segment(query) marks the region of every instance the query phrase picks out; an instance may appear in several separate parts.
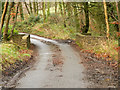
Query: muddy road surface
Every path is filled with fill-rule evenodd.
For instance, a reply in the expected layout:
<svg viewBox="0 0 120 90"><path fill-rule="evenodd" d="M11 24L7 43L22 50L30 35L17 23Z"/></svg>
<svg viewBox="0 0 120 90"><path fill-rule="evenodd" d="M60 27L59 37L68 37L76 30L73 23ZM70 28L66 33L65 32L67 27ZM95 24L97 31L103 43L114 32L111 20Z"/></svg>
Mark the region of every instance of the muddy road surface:
<svg viewBox="0 0 120 90"><path fill-rule="evenodd" d="M84 75L85 70L84 66L78 62L82 61L81 60L80 56L79 56L78 52L77 52L69 45L65 43L59 43L55 41L48 39L43 38L33 35L31 35L31 43L35 44L38 48L38 54L36 62L31 69L30 69L23 74L19 79L17 83L16 88L87 88L89 84L89 83L84 80L85 74Z"/></svg>

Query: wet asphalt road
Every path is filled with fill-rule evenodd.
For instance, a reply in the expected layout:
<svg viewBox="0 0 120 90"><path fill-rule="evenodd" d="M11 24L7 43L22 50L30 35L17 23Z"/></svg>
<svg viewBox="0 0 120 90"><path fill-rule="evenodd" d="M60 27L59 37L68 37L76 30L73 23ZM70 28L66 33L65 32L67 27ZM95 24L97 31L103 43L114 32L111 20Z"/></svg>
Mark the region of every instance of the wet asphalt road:
<svg viewBox="0 0 120 90"><path fill-rule="evenodd" d="M19 80L16 87L19 88L87 88L89 84L88 82L84 81L83 77L84 79L85 74L83 73L85 70L82 64L80 64L78 63L82 60L81 59L78 53L75 51L73 49L70 45L66 44L62 44L52 40L43 38L33 35L31 35L31 43L35 44L38 48L39 57L36 62L31 69L24 73L26 74L21 78ZM60 70L56 70L54 66L49 62L52 60L52 56L54 53L55 52L51 51L51 47L45 43L41 42L40 40L41 40L47 41L52 43L58 45L61 51L61 54L64 59L64 63L62 67L62 71ZM45 69L49 67L48 65L50 65L50 68L52 68L52 71L47 69ZM39 40L37 39L41 39Z"/></svg>

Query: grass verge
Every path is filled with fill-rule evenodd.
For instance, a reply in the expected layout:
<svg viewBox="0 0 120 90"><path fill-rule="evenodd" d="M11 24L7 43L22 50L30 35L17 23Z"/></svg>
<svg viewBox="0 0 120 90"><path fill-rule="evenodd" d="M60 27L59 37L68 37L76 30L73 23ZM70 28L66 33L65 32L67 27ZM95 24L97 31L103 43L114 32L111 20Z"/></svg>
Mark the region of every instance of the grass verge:
<svg viewBox="0 0 120 90"><path fill-rule="evenodd" d="M92 54L93 52L95 56L95 57L99 59L99 58L104 59L106 59L108 61L113 60L111 59L118 61L118 41L116 40L108 40L105 42L101 42L101 44L97 45L91 47L87 46L84 47L83 45L82 48L81 48L83 52L87 52ZM79 43L77 41L76 44L81 47Z"/></svg>
<svg viewBox="0 0 120 90"><path fill-rule="evenodd" d="M30 58L32 54L32 50L25 49L21 49L17 46L13 44L7 43L2 43L1 45L0 43L0 47L1 49L0 54L2 57L0 60L0 70L1 70L3 75L12 75L14 71L15 72L18 71L16 70L20 68L18 67L24 63L22 62L28 62L28 61Z"/></svg>

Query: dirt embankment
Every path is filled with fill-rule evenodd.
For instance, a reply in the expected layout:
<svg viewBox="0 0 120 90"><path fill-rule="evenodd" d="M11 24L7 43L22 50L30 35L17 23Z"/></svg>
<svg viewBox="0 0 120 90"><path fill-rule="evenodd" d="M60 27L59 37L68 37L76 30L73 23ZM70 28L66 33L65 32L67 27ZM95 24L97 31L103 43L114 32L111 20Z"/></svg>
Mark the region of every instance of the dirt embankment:
<svg viewBox="0 0 120 90"><path fill-rule="evenodd" d="M84 73L84 68L82 64L79 64L79 60L81 60L80 56L78 55L76 51L73 50L71 46L67 44L61 43L56 42L56 41L43 38L42 38L35 36L32 35L32 39L31 41L39 47L39 56L41 56L37 58L37 62L34 65L29 71L25 72L25 76L21 77L18 82L17 88L26 88L30 87L34 88L68 88L87 87L87 82L85 83L83 79L84 76L83 71Z"/></svg>
<svg viewBox="0 0 120 90"><path fill-rule="evenodd" d="M7 84L9 84L10 86L8 86L8 88L13 86L11 86L12 85L15 84L16 81L18 77L19 77L21 73L22 73L26 70L28 70L31 66L32 68L33 63L35 63L36 59L35 59L38 54L37 49L37 47L33 44L31 44L30 47L30 49L28 49L33 51L31 57L26 61L16 61L16 62L13 66L12 64L8 70L7 68L5 72L8 72L6 73L3 72L2 75L2 83L3 85L1 86L6 87ZM16 77L17 75L17 78Z"/></svg>
<svg viewBox="0 0 120 90"><path fill-rule="evenodd" d="M89 87L92 88L116 88L118 85L118 64L115 62L118 62L114 60L108 61L104 59L100 58L98 59L95 55L95 53L93 53L85 52L84 50L80 49L81 48L74 43L71 44L71 45L75 51L76 49L77 53L78 51L81 58L82 58L82 62L79 63L82 64L83 64L86 70L86 77L85 79L89 82L91 83Z"/></svg>

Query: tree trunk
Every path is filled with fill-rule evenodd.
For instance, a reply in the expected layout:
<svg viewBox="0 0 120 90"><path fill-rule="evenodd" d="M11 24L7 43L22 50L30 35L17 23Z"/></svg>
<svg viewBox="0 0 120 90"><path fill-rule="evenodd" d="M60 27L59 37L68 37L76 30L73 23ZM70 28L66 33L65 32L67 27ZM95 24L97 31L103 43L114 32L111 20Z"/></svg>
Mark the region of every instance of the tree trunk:
<svg viewBox="0 0 120 90"><path fill-rule="evenodd" d="M24 2L26 8L29 15L30 15L30 12L26 2Z"/></svg>
<svg viewBox="0 0 120 90"><path fill-rule="evenodd" d="M50 15L50 2L47 2L47 9L48 7L47 14L47 20Z"/></svg>
<svg viewBox="0 0 120 90"><path fill-rule="evenodd" d="M37 14L38 16L39 10L38 7L39 9L38 3L39 2L36 2L37 10Z"/></svg>
<svg viewBox="0 0 120 90"><path fill-rule="evenodd" d="M64 2L63 1L63 5L64 15L66 15L66 6Z"/></svg>
<svg viewBox="0 0 120 90"><path fill-rule="evenodd" d="M74 10L74 14L76 27L76 32L80 32L79 29L80 29L79 26L80 28L79 22L77 10L76 4L75 2L73 6Z"/></svg>
<svg viewBox="0 0 120 90"><path fill-rule="evenodd" d="M119 13L118 2L116 2L116 7L118 19L118 23L119 31L120 33L120 17Z"/></svg>
<svg viewBox="0 0 120 90"><path fill-rule="evenodd" d="M21 1L19 6L20 8L19 7L20 12L21 20L24 20L23 9Z"/></svg>
<svg viewBox="0 0 120 90"><path fill-rule="evenodd" d="M1 19L0 29L0 33L1 33L3 25L4 25L5 17L7 12L8 6L9 3L6 1L4 7L3 13Z"/></svg>
<svg viewBox="0 0 120 90"><path fill-rule="evenodd" d="M120 34L120 13L119 15L120 11L120 2L116 2L117 13L118 15L118 20L119 32ZM118 74L119 76L117 77L120 77L120 48L118 50ZM118 47L120 47L120 42L120 38L118 38ZM116 88L120 88L120 79L118 82L118 87Z"/></svg>
<svg viewBox="0 0 120 90"><path fill-rule="evenodd" d="M36 4L34 0L33 4L34 14L36 14Z"/></svg>
<svg viewBox="0 0 120 90"><path fill-rule="evenodd" d="M89 13L88 6L88 2L85 2L84 5L85 17L86 21L85 19L86 24L84 29L83 32L83 33L87 33L89 29Z"/></svg>
<svg viewBox="0 0 120 90"><path fill-rule="evenodd" d="M63 16L63 13L62 4L63 3L59 2L59 5L61 16Z"/></svg>
<svg viewBox="0 0 120 90"><path fill-rule="evenodd" d="M107 13L107 9L105 0L103 0L104 7L105 19L106 23L107 33L106 32L107 36L106 34L107 38L109 38L109 26Z"/></svg>
<svg viewBox="0 0 120 90"><path fill-rule="evenodd" d="M63 1L63 5L64 17L63 15L64 23L64 27L66 27L66 6L64 2Z"/></svg>
<svg viewBox="0 0 120 90"><path fill-rule="evenodd" d="M57 2L55 2L55 14L57 14Z"/></svg>
<svg viewBox="0 0 120 90"><path fill-rule="evenodd" d="M42 8L43 12L44 24L46 19L45 8L45 2L42 2Z"/></svg>
<svg viewBox="0 0 120 90"><path fill-rule="evenodd" d="M3 35L3 39L6 40L7 40L8 34L7 36L8 30L8 29L10 18L11 10L14 5L14 2L11 2L8 14L7 18L6 25Z"/></svg>
<svg viewBox="0 0 120 90"><path fill-rule="evenodd" d="M8 37L11 38L12 37L14 30L17 20L18 8L20 3L19 2L17 3L16 14L13 26L11 31L11 35Z"/></svg>
<svg viewBox="0 0 120 90"><path fill-rule="evenodd" d="M71 14L71 9L70 2L67 2L67 6L66 9L67 7L68 18L70 18Z"/></svg>
<svg viewBox="0 0 120 90"><path fill-rule="evenodd" d="M30 12L33 13L32 8L31 0L29 2Z"/></svg>

